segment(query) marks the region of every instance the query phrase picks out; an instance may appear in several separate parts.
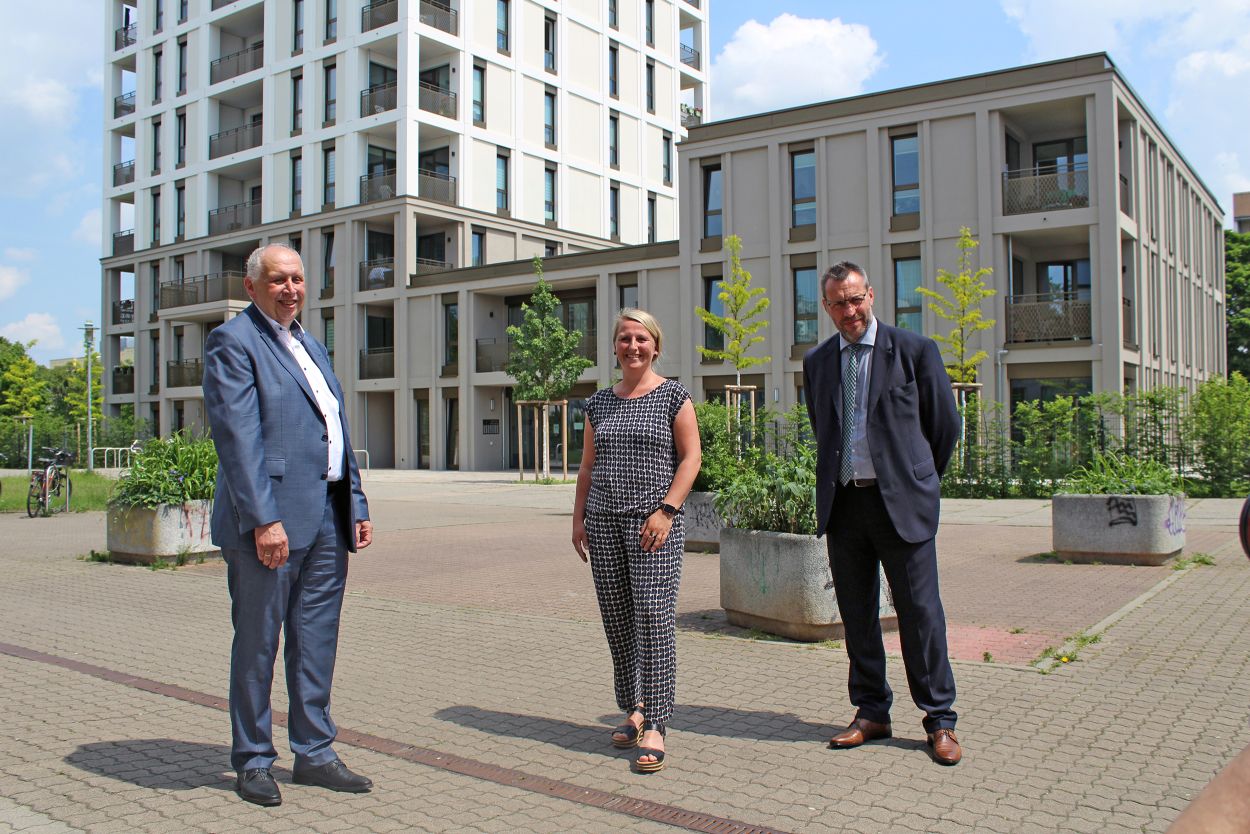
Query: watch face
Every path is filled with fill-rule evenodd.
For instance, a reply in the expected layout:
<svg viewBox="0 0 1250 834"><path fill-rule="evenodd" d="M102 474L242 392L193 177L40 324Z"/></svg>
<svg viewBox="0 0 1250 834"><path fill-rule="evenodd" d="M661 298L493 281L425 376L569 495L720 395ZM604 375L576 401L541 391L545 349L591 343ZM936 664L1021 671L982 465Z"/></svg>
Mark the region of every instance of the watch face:
<svg viewBox="0 0 1250 834"><path fill-rule="evenodd" d="M1248 497L1243 505L1242 511L1240 516L1239 529L1240 542L1244 552L1250 558L1250 497Z"/></svg>

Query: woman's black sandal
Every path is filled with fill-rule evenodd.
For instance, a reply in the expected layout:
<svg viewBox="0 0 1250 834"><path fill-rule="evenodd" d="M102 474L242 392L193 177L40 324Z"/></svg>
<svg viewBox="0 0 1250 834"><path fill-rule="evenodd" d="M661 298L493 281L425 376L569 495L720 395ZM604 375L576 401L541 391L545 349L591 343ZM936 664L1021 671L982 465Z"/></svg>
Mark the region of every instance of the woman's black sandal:
<svg viewBox="0 0 1250 834"><path fill-rule="evenodd" d="M629 716L640 710L636 708L629 711L626 715L626 722L612 730L612 742L615 748L626 749L636 746L641 735L641 729L628 720ZM625 738L618 738L618 735L625 736Z"/></svg>
<svg viewBox="0 0 1250 834"><path fill-rule="evenodd" d="M663 769L665 765L665 751L647 747L640 747L638 749L638 755L633 762L635 769L641 773L648 773L657 772ZM666 729L663 723L646 719L640 728L639 739L643 733L650 731L658 731L662 737L666 737ZM652 756L655 761L645 762L640 760L644 756Z"/></svg>

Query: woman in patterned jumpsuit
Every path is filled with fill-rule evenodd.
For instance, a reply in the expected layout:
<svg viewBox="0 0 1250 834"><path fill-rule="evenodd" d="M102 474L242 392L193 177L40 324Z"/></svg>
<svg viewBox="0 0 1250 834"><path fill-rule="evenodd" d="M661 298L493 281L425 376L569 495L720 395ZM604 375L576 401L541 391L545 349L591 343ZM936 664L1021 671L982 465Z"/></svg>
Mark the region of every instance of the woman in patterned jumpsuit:
<svg viewBox="0 0 1250 834"><path fill-rule="evenodd" d="M645 311L628 308L620 312L614 328L614 351L624 378L615 385L598 391L586 401L585 445L577 482L572 541L582 561L589 560L614 668L616 703L626 714L626 721L612 733L613 745L623 748L640 747L633 766L641 773L663 769L665 724L671 716L675 690L675 609L682 566L684 527L681 510L701 465L699 434L693 406L685 387L656 373L652 366L662 350L662 334L655 318Z"/></svg>

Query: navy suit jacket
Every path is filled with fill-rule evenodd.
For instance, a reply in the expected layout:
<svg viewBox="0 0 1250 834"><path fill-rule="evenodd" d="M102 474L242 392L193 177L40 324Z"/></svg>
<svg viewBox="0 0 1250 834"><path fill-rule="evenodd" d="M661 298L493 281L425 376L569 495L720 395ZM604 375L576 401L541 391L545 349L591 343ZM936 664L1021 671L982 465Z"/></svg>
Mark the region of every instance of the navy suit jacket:
<svg viewBox="0 0 1250 834"><path fill-rule="evenodd" d="M325 511L328 465L326 424L307 379L289 350L281 344L271 324L254 304L213 331L207 340L203 387L206 410L219 460L211 533L213 543L224 549L255 550L254 528L281 520L292 552L312 545L320 529ZM344 396L324 346L305 332L303 344L338 400L345 455L343 477L351 489L341 509L350 549L355 548L355 522L370 518L348 432Z"/></svg>
<svg viewBox="0 0 1250 834"><path fill-rule="evenodd" d="M888 514L901 539L915 544L935 536L938 525L941 477L957 443L961 422L947 373L934 340L884 324L879 320L872 354L867 409L867 434L878 483ZM835 335L813 348L804 357L805 391L808 411L817 443L817 506L819 534L825 533L839 482L841 459L841 426L836 405L842 397L839 337Z"/></svg>

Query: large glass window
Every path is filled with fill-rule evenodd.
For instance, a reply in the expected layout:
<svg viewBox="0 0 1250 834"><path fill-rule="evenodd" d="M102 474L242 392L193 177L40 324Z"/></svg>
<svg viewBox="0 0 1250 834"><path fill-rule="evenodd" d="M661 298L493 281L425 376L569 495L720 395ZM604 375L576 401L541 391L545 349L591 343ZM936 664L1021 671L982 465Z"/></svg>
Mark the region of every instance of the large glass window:
<svg viewBox="0 0 1250 834"><path fill-rule="evenodd" d="M1037 264L1039 290L1054 300L1089 300L1091 293L1091 274L1090 261L1085 259L1067 261L1045 262Z"/></svg>
<svg viewBox="0 0 1250 834"><path fill-rule="evenodd" d="M918 257L894 260L896 304L896 316L895 323L897 327L917 333L923 333L923 324L921 296L917 289L922 283L921 261Z"/></svg>
<svg viewBox="0 0 1250 834"><path fill-rule="evenodd" d="M614 29L618 27L618 0L608 0L608 23L610 27Z"/></svg>
<svg viewBox="0 0 1250 834"><path fill-rule="evenodd" d="M704 220L703 237L719 237L723 234L722 219L722 174L720 164L703 166L703 198Z"/></svg>
<svg viewBox="0 0 1250 834"><path fill-rule="evenodd" d="M497 0L497 50L501 52L509 52L510 48L509 21L509 0Z"/></svg>
<svg viewBox="0 0 1250 834"><path fill-rule="evenodd" d="M485 262L485 231L478 229L474 229L471 234L471 266L482 266Z"/></svg>
<svg viewBox="0 0 1250 834"><path fill-rule="evenodd" d="M608 53L608 91L610 96L614 98L619 98L619 48L615 45L610 45Z"/></svg>
<svg viewBox="0 0 1250 834"><path fill-rule="evenodd" d="M722 282L721 277L704 277L704 308L716 316L724 316L724 303L720 297ZM724 337L722 333L705 323L704 328L704 347L711 350L724 350Z"/></svg>
<svg viewBox="0 0 1250 834"><path fill-rule="evenodd" d="M178 41L177 49L178 73L178 79L177 94L182 95L187 92L188 68L188 45L185 38Z"/></svg>
<svg viewBox="0 0 1250 834"><path fill-rule="evenodd" d="M816 221L816 194L815 153L812 149L791 154L792 192L792 227L815 225Z"/></svg>
<svg viewBox="0 0 1250 834"><path fill-rule="evenodd" d="M452 365L458 362L458 304L454 303L443 304L444 308L444 365Z"/></svg>
<svg viewBox="0 0 1250 834"><path fill-rule="evenodd" d="M323 120L326 125L331 125L335 123L337 114L337 72L336 65L331 64L324 67L324 109Z"/></svg>
<svg viewBox="0 0 1250 834"><path fill-rule="evenodd" d="M556 72L556 55L557 21L552 17L544 17L544 65L545 69L552 72Z"/></svg>
<svg viewBox="0 0 1250 834"><path fill-rule="evenodd" d="M336 40L337 36L337 11L338 5L337 0L325 0L325 29L324 40L329 41Z"/></svg>
<svg viewBox="0 0 1250 834"><path fill-rule="evenodd" d="M549 167L544 170L544 220L551 222L555 222L556 218L556 210L557 188L556 169Z"/></svg>
<svg viewBox="0 0 1250 834"><path fill-rule="evenodd" d="M333 206L336 201L336 161L334 148L326 148L323 152L323 206Z"/></svg>
<svg viewBox="0 0 1250 834"><path fill-rule="evenodd" d="M292 78L291 96L292 94L292 118L291 129L293 134L302 131L302 110L303 92L302 75L297 75Z"/></svg>
<svg viewBox="0 0 1250 834"><path fill-rule="evenodd" d="M817 271L814 266L793 269L794 289L794 326L793 341L795 345L816 344L818 331L818 290Z"/></svg>
<svg viewBox="0 0 1250 834"><path fill-rule="evenodd" d="M504 155L498 155L496 161L496 193L497 211L504 212L509 210L508 176L509 158Z"/></svg>
<svg viewBox="0 0 1250 834"><path fill-rule="evenodd" d="M472 115L474 123L483 127L485 123L485 67L481 65L473 65Z"/></svg>
<svg viewBox="0 0 1250 834"><path fill-rule="evenodd" d="M654 0L645 0L644 7L644 14L645 36L647 46L654 46L655 41L654 34L655 27Z"/></svg>
<svg viewBox="0 0 1250 834"><path fill-rule="evenodd" d="M618 303L620 309L633 308L638 308L638 289L637 285L630 285L618 287Z"/></svg>
<svg viewBox="0 0 1250 834"><path fill-rule="evenodd" d="M556 113L557 101L555 92L544 92L544 139L547 146L553 148L557 146L556 117Z"/></svg>
<svg viewBox="0 0 1250 834"><path fill-rule="evenodd" d="M919 158L918 135L892 137L893 215L916 214L920 212L919 174Z"/></svg>
<svg viewBox="0 0 1250 834"><path fill-rule="evenodd" d="M293 34L292 49L293 53L300 53L303 49L304 23L304 0L293 0Z"/></svg>

